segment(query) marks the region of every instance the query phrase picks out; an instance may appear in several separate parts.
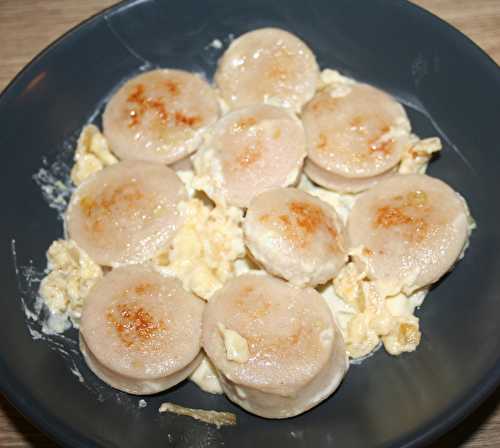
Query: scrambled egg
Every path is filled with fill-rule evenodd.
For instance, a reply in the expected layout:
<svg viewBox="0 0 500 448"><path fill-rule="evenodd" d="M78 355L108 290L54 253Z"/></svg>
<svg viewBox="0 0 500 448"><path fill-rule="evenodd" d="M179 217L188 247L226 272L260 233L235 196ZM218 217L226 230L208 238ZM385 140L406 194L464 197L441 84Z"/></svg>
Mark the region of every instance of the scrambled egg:
<svg viewBox="0 0 500 448"><path fill-rule="evenodd" d="M42 280L39 293L52 313L65 314L70 317L74 325L78 326L84 299L92 287L103 275L101 267L97 264L71 240L55 240L49 248L47 254L49 274Z"/></svg>
<svg viewBox="0 0 500 448"><path fill-rule="evenodd" d="M404 174L415 173L420 174L424 174L427 168L428 164L434 153L439 152L442 148L441 140L437 137L434 137L420 140L413 134L411 135L412 143L408 151L404 153L399 167L398 172Z"/></svg>
<svg viewBox="0 0 500 448"><path fill-rule="evenodd" d="M238 332L230 329L227 329L224 325L219 323L218 328L223 338L226 352L226 356L228 360L240 363L246 363L250 357L248 345L247 340L241 336Z"/></svg>
<svg viewBox="0 0 500 448"><path fill-rule="evenodd" d="M196 190L204 192L218 204L225 207L226 203L224 196L220 193L223 187L224 177L222 173L222 167L221 163L215 155L215 151L209 147L209 133L207 133L205 140L205 147L199 150L192 159L196 174L193 180L193 185Z"/></svg>
<svg viewBox="0 0 500 448"><path fill-rule="evenodd" d="M218 379L217 374L215 368L206 356L207 355L203 355L202 361L196 370L191 374L190 379L192 381L199 387L204 391L209 393L216 394L222 394L223 392L222 388Z"/></svg>
<svg viewBox="0 0 500 448"><path fill-rule="evenodd" d="M351 78L341 75L338 71L328 68L321 71L320 76L319 89L323 88L327 86L333 85L340 86L349 86L355 84L356 81Z"/></svg>
<svg viewBox="0 0 500 448"><path fill-rule="evenodd" d="M79 137L74 158L75 162L71 172L71 179L75 185L80 185L86 179L102 169L106 166L114 164L118 162L117 158L110 152L107 141L96 126L92 125L86 125L83 129Z"/></svg>
<svg viewBox="0 0 500 448"><path fill-rule="evenodd" d="M174 275L182 281L184 288L207 300L230 278L235 275L235 261L245 255L245 249L241 225L243 218L243 214L240 208L216 206L212 208L201 200L197 198L193 198L188 201L180 203L180 212L187 217L185 223L176 235L169 249L155 258L154 264L163 274Z"/></svg>
<svg viewBox="0 0 500 448"><path fill-rule="evenodd" d="M361 358L370 354L382 343L387 351L393 355L398 355L404 352L414 351L420 342L419 320L414 315L415 308L421 305L428 290L421 290L410 296L401 294L391 297L386 297L375 282L369 281L364 273L357 270L355 264L350 262L340 272L338 276L321 291L337 318L346 343L348 353L351 358Z"/></svg>

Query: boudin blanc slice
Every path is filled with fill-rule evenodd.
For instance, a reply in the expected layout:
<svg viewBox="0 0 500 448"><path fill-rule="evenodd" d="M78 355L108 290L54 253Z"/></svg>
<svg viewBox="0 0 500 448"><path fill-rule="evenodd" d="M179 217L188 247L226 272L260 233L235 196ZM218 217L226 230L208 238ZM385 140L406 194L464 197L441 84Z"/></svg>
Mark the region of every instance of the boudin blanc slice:
<svg viewBox="0 0 500 448"><path fill-rule="evenodd" d="M194 158L194 165L198 176L204 176L207 184L204 188L209 196L217 203L225 203L241 207L247 207L250 201L255 195L273 188L289 186L297 180L305 155L305 136L302 124L297 118L282 108L266 105L255 105L250 107L239 109L224 116L214 127L209 140L204 147Z"/></svg>
<svg viewBox="0 0 500 448"><path fill-rule="evenodd" d="M343 225L332 206L309 194L294 188L281 188L262 193L252 200L246 214L244 225L245 241L255 259L264 266L267 271L283 278L298 286L313 286L324 283L334 277L347 260L347 250Z"/></svg>
<svg viewBox="0 0 500 448"><path fill-rule="evenodd" d="M387 294L394 294L402 290L408 294L420 288L436 282L452 267L462 253L468 241L469 231L468 212L464 201L455 191L442 181L426 175L411 174L398 175L382 181L370 190L362 194L355 204L347 223L348 237L352 255L360 270L364 270L370 278L377 281Z"/></svg>
<svg viewBox="0 0 500 448"><path fill-rule="evenodd" d="M318 166L339 176L350 178L365 178L379 175L393 168L400 162L402 155L407 148L410 125L403 107L387 94L373 87L363 84L355 84L345 87L340 91L330 87L323 89L306 105L302 116L307 138L307 149L309 158Z"/></svg>
<svg viewBox="0 0 500 448"><path fill-rule="evenodd" d="M246 33L234 40L219 61L218 68L215 77L216 83L224 99L231 108L246 106L258 103L270 103L296 111L300 111L302 105L313 97L319 78L319 68L313 53L299 38L284 30L273 28L263 28Z"/></svg>
<svg viewBox="0 0 500 448"><path fill-rule="evenodd" d="M178 280L164 277L152 269L141 265L136 265L114 269L96 284L85 301L80 328L80 343L82 352L90 369L105 382L113 387L132 394L152 394L168 389L188 377L201 362L201 330L204 302L184 290Z"/></svg>
<svg viewBox="0 0 500 448"><path fill-rule="evenodd" d="M170 241L185 220L177 210L178 203L188 197L184 186L173 170L165 166L146 162L132 161L123 161L114 165L107 167L80 185L73 195L66 217L69 236L96 262L102 265L113 266L143 262L152 257Z"/></svg>
<svg viewBox="0 0 500 448"><path fill-rule="evenodd" d="M206 307L203 320L203 348L218 372L222 387L228 398L249 412L267 418L287 418L303 413L328 397L336 390L349 367L343 339L325 300L312 288L297 288L279 279L265 275L246 274L231 280L215 294Z"/></svg>
<svg viewBox="0 0 500 448"><path fill-rule="evenodd" d="M160 69L143 73L129 80L119 88L107 105L103 115L103 131L113 152L121 159L142 160L164 164L170 164L183 158L195 151L202 141L202 132L217 120L219 113L218 101L214 91L201 76L180 70L168 69Z"/></svg>

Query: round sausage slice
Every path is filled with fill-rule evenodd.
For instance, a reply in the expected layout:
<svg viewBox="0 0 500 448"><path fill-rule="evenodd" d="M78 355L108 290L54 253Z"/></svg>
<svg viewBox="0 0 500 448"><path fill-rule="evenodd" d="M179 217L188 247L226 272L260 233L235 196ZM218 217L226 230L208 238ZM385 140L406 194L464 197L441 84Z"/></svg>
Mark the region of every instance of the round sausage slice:
<svg viewBox="0 0 500 448"><path fill-rule="evenodd" d="M354 178L377 176L396 166L408 145L407 135L410 130L410 125L403 107L387 94L373 87L363 84L354 84L343 89L340 97L334 88L327 88L319 92L306 106L302 117L306 132L308 157L320 167L340 176Z"/></svg>
<svg viewBox="0 0 500 448"><path fill-rule="evenodd" d="M362 194L355 203L347 222L348 236L354 259L360 269L365 270L369 277L377 281L386 293L393 294L402 291L408 293L435 282L449 270L459 257L467 243L469 234L468 215L463 199L443 181L424 175L410 174L398 175L380 182L370 190Z"/></svg>
<svg viewBox="0 0 500 448"><path fill-rule="evenodd" d="M324 299L312 288L303 289L295 287L279 279L264 275L247 274L231 280L217 292L205 308L202 340L205 351L218 372L222 387L229 399L253 414L268 418L286 418L303 413L331 395L339 385L348 368L347 356L342 336ZM247 349L237 351L242 346Z"/></svg>
<svg viewBox="0 0 500 448"><path fill-rule="evenodd" d="M201 134L203 130L217 120L219 113L219 108L216 95L207 82L197 75L180 70L162 69L144 73L126 82L114 95L106 107L103 117L103 130L113 152L121 159L142 160L165 164L169 164L181 159L196 150L202 140Z"/></svg>
<svg viewBox="0 0 500 448"><path fill-rule="evenodd" d="M87 297L83 308L80 329L80 339L82 352L90 369L105 382L113 387L132 394L152 394L168 389L188 377L201 362L201 331L204 302L184 290L178 280L164 277L152 269L141 265L135 265L114 269L96 284Z"/></svg>
<svg viewBox="0 0 500 448"><path fill-rule="evenodd" d="M306 285L313 286L324 283L334 277L347 260L346 245L343 226L335 211L330 205L315 197L298 189L289 188L271 190L255 197L251 202L244 221L244 232L247 245L255 259L261 263L267 271L300 286Z"/></svg>
<svg viewBox="0 0 500 448"><path fill-rule="evenodd" d="M184 220L177 210L178 203L188 197L184 186L171 168L157 164L135 161L122 161L117 164L107 167L79 186L73 195L66 217L69 236L96 262L103 265L114 266L122 264L141 263L151 258L171 240Z"/></svg>
<svg viewBox="0 0 500 448"><path fill-rule="evenodd" d="M381 180L393 176L398 169L394 168L376 176L361 178L350 178L339 175L322 168L308 158L307 158L304 164L304 172L313 182L327 189L343 193L358 193L374 186Z"/></svg>
<svg viewBox="0 0 500 448"><path fill-rule="evenodd" d="M297 111L301 109L302 105L313 97L319 78L319 69L314 54L300 39L286 31L274 28L263 28L244 34L232 42L220 60L215 77L215 81L227 103L233 108L251 105L257 103L268 102Z"/></svg>
<svg viewBox="0 0 500 448"><path fill-rule="evenodd" d="M305 135L301 122L294 116L282 108L266 105L255 105L250 107L240 109L226 115L214 126L211 138L206 147L194 156L194 163L197 174L206 178L206 192L215 201L246 208L254 196L264 191L293 184L298 177L305 155Z"/></svg>

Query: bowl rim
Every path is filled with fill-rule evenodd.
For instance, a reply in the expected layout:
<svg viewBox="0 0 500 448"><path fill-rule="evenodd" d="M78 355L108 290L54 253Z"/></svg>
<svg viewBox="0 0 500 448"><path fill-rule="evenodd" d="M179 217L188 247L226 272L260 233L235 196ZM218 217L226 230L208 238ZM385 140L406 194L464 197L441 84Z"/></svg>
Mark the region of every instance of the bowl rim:
<svg viewBox="0 0 500 448"><path fill-rule="evenodd" d="M482 380L465 392L454 409L435 416L420 430L414 433L408 434L401 439L392 441L392 446L403 448L415 448L431 443L458 425L484 402L500 384L500 355L492 368L486 372ZM28 390L14 378L5 362L0 357L0 390L5 397L29 422L46 435L63 446L84 448L96 442L73 428L47 417L40 406L28 399L30 395ZM77 38L80 33L88 31L90 27L108 15L123 12L140 4L149 2L153 0L124 0L103 9L72 27L33 57L13 78L0 93L0 109L11 96L17 95L16 88L23 76L48 54L60 46L70 42L68 38ZM396 8L405 8L416 17L438 26L466 52L475 62L486 70L499 71L499 65L479 46L454 26L420 6L407 0L402 2L396 1L392 4Z"/></svg>

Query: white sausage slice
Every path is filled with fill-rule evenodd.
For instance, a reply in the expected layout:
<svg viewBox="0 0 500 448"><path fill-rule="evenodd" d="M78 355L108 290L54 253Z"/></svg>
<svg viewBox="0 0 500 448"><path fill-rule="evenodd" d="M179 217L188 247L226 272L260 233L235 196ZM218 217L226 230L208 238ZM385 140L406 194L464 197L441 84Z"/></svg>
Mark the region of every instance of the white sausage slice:
<svg viewBox="0 0 500 448"><path fill-rule="evenodd" d="M307 158L304 164L304 172L313 182L327 189L344 193L358 193L374 186L381 180L393 176L398 169L394 168L376 176L361 178L350 178L342 176L326 170L322 168L308 158Z"/></svg>
<svg viewBox="0 0 500 448"><path fill-rule="evenodd" d="M348 369L348 363L343 338L324 299L312 288L303 289L294 287L283 281L266 275L247 274L230 280L223 288L216 293L206 307L203 320L203 348L218 372L222 387L228 398L250 412L266 418L285 418L297 415L313 407L334 392ZM238 335L239 342L246 341L248 348L247 360L228 360L229 350L221 328Z"/></svg>
<svg viewBox="0 0 500 448"><path fill-rule="evenodd" d="M178 202L187 198L184 185L170 168L157 164L135 161L123 161L102 170L79 187L74 193L66 216L69 235L96 262L103 265L114 266L122 264L141 263L152 257L171 240L184 220L177 210Z"/></svg>
<svg viewBox="0 0 500 448"><path fill-rule="evenodd" d="M305 156L305 135L301 122L294 116L282 108L266 105L255 105L250 107L237 110L225 116L214 126L211 138L206 147L194 156L194 163L197 174L205 177L209 186L206 192L215 201L246 208L251 199L256 195L264 191L293 184L297 178Z"/></svg>
<svg viewBox="0 0 500 448"><path fill-rule="evenodd" d="M364 269L370 278L377 280L386 292L393 294L402 291L408 293L435 282L450 269L460 256L468 240L469 233L468 214L463 200L458 194L442 181L425 175L412 174L410 175L398 175L382 181L370 190L362 194L356 202L347 222L348 236L354 259L360 269Z"/></svg>
<svg viewBox="0 0 500 448"><path fill-rule="evenodd" d="M188 377L201 361L201 331L204 302L184 290L178 280L162 276L151 268L139 265L135 265L114 269L96 284L87 297L83 309L80 330L82 352L91 370L104 381L113 387L134 394L152 394L168 389Z"/></svg>
<svg viewBox="0 0 500 448"><path fill-rule="evenodd" d="M313 97L319 78L319 69L314 54L301 40L292 34L280 29L272 28L262 28L242 35L231 44L219 61L218 69L215 75L215 81L220 90L223 97L231 108L246 106L257 103L268 102L297 111L309 100Z"/></svg>
<svg viewBox="0 0 500 448"><path fill-rule="evenodd" d="M320 167L340 176L357 178L377 176L396 166L408 144L407 134L410 130L410 125L403 107L387 94L373 87L363 84L354 84L346 88L340 97L335 89L327 88L319 92L306 106L302 117L306 132L308 156Z"/></svg>
<svg viewBox="0 0 500 448"><path fill-rule="evenodd" d="M218 119L219 109L216 95L207 82L197 75L180 70L162 69L144 73L126 82L109 101L103 116L103 130L113 152L121 159L143 160L165 164L169 164L181 159L196 150L202 140L201 132Z"/></svg>
<svg viewBox="0 0 500 448"><path fill-rule="evenodd" d="M347 260L346 245L343 226L334 209L327 203L298 189L288 188L268 191L256 196L251 202L244 221L244 231L247 245L253 255L265 268L269 272L300 286L306 285L311 286L324 283L334 277Z"/></svg>

